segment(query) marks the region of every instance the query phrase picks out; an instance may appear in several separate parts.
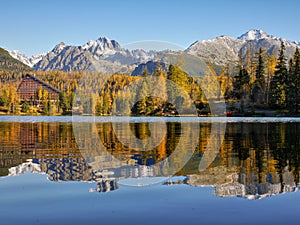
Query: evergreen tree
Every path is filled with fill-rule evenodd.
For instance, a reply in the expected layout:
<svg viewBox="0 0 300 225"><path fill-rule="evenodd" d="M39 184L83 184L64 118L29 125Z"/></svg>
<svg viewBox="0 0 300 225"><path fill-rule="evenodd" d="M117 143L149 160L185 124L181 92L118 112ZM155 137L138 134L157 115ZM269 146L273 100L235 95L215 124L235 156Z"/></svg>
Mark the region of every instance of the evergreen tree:
<svg viewBox="0 0 300 225"><path fill-rule="evenodd" d="M298 112L299 103L300 103L299 97L300 91L299 92L300 85L299 87L300 69L300 55L298 47L293 57L290 61L289 73L287 79L287 107L290 113L294 114Z"/></svg>
<svg viewBox="0 0 300 225"><path fill-rule="evenodd" d="M110 107L108 99L108 95L104 93L103 94L102 96L101 94L99 101L97 105L97 110L96 110L98 115L108 115L110 112Z"/></svg>
<svg viewBox="0 0 300 225"><path fill-rule="evenodd" d="M63 111L63 113L67 112L70 108L70 102L69 100L66 92L62 91L59 96L60 103L60 107Z"/></svg>
<svg viewBox="0 0 300 225"><path fill-rule="evenodd" d="M30 108L30 105L28 101L24 101L23 105L22 103L21 111L25 113L29 112Z"/></svg>
<svg viewBox="0 0 300 225"><path fill-rule="evenodd" d="M241 67L240 67L238 75L235 76L234 79L233 83L234 95L238 100L244 99L248 99L250 94L250 88L249 84L250 80L250 76L246 69Z"/></svg>
<svg viewBox="0 0 300 225"><path fill-rule="evenodd" d="M255 79L252 90L253 90L253 98L254 102L261 104L263 104L265 101L265 91L266 89L265 72L264 51L260 48L258 54L258 60L256 69L255 74Z"/></svg>
<svg viewBox="0 0 300 225"><path fill-rule="evenodd" d="M276 66L276 70L273 77L272 78L270 84L270 106L273 108L285 108L286 106L286 95L287 95L286 91L287 75L286 58L284 54L285 50L285 46L283 42L281 42L281 48L279 53L278 62Z"/></svg>

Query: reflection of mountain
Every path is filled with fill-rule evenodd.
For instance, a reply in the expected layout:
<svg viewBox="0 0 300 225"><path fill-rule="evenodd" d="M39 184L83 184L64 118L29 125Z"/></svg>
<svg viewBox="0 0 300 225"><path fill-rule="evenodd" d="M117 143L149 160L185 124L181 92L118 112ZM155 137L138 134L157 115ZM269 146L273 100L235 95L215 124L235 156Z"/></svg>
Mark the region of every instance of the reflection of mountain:
<svg viewBox="0 0 300 225"><path fill-rule="evenodd" d="M95 182L96 184L96 191L101 192L105 192L112 191L118 189L117 180L112 178L107 178L105 173L96 173L86 164L82 158L72 158L64 159L60 158L46 159L36 159L36 158L27 162L14 167L10 167L8 176L17 176L23 174L28 171L32 173L43 174L49 174L48 180L58 182L74 181Z"/></svg>
<svg viewBox="0 0 300 225"><path fill-rule="evenodd" d="M286 169L284 170L282 176L279 174L270 175L272 174L266 174L266 180L259 182L257 180L257 174L251 174L249 178L246 173L236 173L230 174L223 178L225 183L219 183L218 184L219 180L214 183L206 182L209 180L214 180L216 177L215 173L211 174L199 175L188 175L184 183L194 186L213 185L215 188L215 195L222 197L231 197L235 196L250 199L258 199L288 192L292 192L297 191L299 186L295 182L292 173ZM222 170L225 168L220 168L218 169Z"/></svg>
<svg viewBox="0 0 300 225"><path fill-rule="evenodd" d="M230 172L226 168L222 167L215 167L202 174L194 174L188 175L180 179L178 179L175 177L164 183L165 185L182 184L186 184L192 186L211 186L215 188L215 195L222 197L241 197L246 198L250 200L259 199L285 193L298 191L300 185L295 183L293 174L286 168L283 172L283 174L275 174L274 178L271 174L266 174L266 180L259 182L257 180L257 174L251 174L249 178L245 173Z"/></svg>
<svg viewBox="0 0 300 225"><path fill-rule="evenodd" d="M0 144L2 148L0 153L0 166L1 176L21 174L29 170L33 173L44 173L49 175L49 180L57 182L70 181L79 181L96 182L96 191L106 191L118 189L117 182L121 179L128 178L153 177L163 173L152 166L156 163L177 163L181 160L180 156L171 158L169 157L177 146L181 136L181 128L185 126L192 128L196 124L182 123L167 123L166 135L160 145L149 151L140 151L127 147L118 140L117 135L128 135L124 130L124 123L116 126L118 130L114 130L111 123L99 123L96 127L101 140L107 151L106 152L119 159L121 163L117 164L108 164L106 158L98 152L94 152L96 158L84 158L75 141L71 124L67 123L0 123ZM193 186L214 186L216 196L237 196L249 199L257 199L282 193L297 191L299 186L300 152L300 134L294 131L300 130L300 123L235 123L228 124L225 139L218 155L212 164L203 171L199 172L198 168L207 144L210 134L211 128L210 124L201 124L199 133L189 137L198 138L198 144L193 155L189 161L176 175L185 177L179 181L168 183L183 183ZM144 138L147 130L147 123L140 123L130 127L136 137ZM97 165L105 166L102 170L95 169ZM188 146L188 142L184 142L184 146ZM186 151L182 147L180 152Z"/></svg>
<svg viewBox="0 0 300 225"><path fill-rule="evenodd" d="M17 166L10 168L8 176L17 176L25 173L29 170L31 173L42 174L49 174L48 180L58 182L76 181L87 182L96 182L96 191L101 192L105 192L112 191L118 189L118 185L117 182L118 180L130 177L131 178L152 177L154 176L153 171L150 166L127 166L119 168L113 168L109 170L99 171L95 171L85 162L83 158L61 158L39 159L35 158Z"/></svg>
<svg viewBox="0 0 300 225"><path fill-rule="evenodd" d="M17 176L21 174L23 174L28 171L30 171L32 173L42 173L41 168L39 164L32 163L32 162L30 159L28 162L20 164L20 165L14 167L10 167L8 176Z"/></svg>

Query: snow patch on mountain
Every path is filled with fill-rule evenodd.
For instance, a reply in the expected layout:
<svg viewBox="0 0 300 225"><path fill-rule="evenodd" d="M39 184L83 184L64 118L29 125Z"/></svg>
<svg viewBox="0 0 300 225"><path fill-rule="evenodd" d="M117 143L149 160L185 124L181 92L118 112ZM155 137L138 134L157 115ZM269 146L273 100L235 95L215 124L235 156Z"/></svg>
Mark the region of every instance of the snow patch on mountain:
<svg viewBox="0 0 300 225"><path fill-rule="evenodd" d="M273 36L269 35L265 32L261 30L253 29L251 30L250 30L239 37L237 39L248 41L251 40L256 40L268 38L273 38Z"/></svg>
<svg viewBox="0 0 300 225"><path fill-rule="evenodd" d="M157 58L161 51L147 51L143 49L138 49L130 50L122 47L117 41L104 37L100 37L96 40L91 40L81 46L71 46L62 42L56 45L51 51L46 54L42 54L30 57L30 58L18 51L8 51L15 58L37 70L53 70L74 71L72 70L96 71L106 73L123 73L130 74L138 65L152 61L161 61ZM294 54L296 47L300 47L299 42L291 41L270 35L263 31L256 29L252 29L236 38L222 35L213 39L196 41L187 48L183 53L198 57L204 62L209 61L214 64L222 66L224 65L238 62L240 57L244 58L250 48L251 54L255 54L260 48L264 49L267 53L277 56L280 48L281 42L285 43L286 49L285 53L288 60ZM179 51L172 54L181 54Z"/></svg>
<svg viewBox="0 0 300 225"><path fill-rule="evenodd" d="M186 51L186 53L194 55L199 57L205 60L209 60L218 65L223 65L230 61L237 61L238 59L238 53L243 43L243 41L227 36L221 36L214 39L201 41L198 41L191 45Z"/></svg>
<svg viewBox="0 0 300 225"><path fill-rule="evenodd" d="M261 30L257 30L253 29L236 38L225 36L221 36L210 40L198 41L195 42L185 50L188 53L199 57L206 61L210 61L218 65L225 65L229 63L236 62L238 61L240 57L244 58L250 48L251 54L255 54L261 48L265 50L269 54L275 54L277 57L282 41L286 48L285 54L288 59L291 58L295 51L296 47L300 47L298 42L289 41L285 39L272 36Z"/></svg>
<svg viewBox="0 0 300 225"><path fill-rule="evenodd" d="M96 40L91 40L81 46L69 46L62 42L55 46L53 50L43 57L41 61L34 65L34 69L39 70L59 70L70 71L74 70L97 71L105 73L117 73L122 71L122 73L131 73L135 66L141 63L144 63L154 58L157 53L156 51L146 51L142 49L133 50L129 50L121 47L119 43L106 37L101 37Z"/></svg>
<svg viewBox="0 0 300 225"><path fill-rule="evenodd" d="M7 50L12 57L31 67L33 67L36 63L40 61L44 55L47 55L45 54L39 54L31 56L30 58L26 55L17 50L11 50L13 51Z"/></svg>

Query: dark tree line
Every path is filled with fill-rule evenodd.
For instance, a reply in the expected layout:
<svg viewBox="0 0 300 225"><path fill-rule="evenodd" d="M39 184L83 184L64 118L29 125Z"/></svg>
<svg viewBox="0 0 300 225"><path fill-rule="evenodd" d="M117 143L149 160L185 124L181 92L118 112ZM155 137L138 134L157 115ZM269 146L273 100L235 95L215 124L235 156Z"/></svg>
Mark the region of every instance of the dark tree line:
<svg viewBox="0 0 300 225"><path fill-rule="evenodd" d="M263 49L259 49L259 51L253 59L255 63L252 72L247 67L244 63L240 63L238 73L234 77L232 87L233 85L232 91L226 96L228 100L236 99L240 102L242 110L245 103L254 107L261 107L281 110L285 110L291 114L297 114L299 110L300 98L299 99L300 79L300 55L298 47L292 57L287 64L287 59L285 56L285 47L283 42L282 42L278 57L273 63L275 62L273 73L267 72L272 69L272 64L270 61L271 56L264 53Z"/></svg>

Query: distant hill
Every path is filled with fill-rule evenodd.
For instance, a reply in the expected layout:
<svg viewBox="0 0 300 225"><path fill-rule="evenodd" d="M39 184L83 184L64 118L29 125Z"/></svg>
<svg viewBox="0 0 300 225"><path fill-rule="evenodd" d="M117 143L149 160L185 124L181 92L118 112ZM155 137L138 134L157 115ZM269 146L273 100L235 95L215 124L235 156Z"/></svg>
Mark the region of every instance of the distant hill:
<svg viewBox="0 0 300 225"><path fill-rule="evenodd" d="M142 75L145 69L147 69L149 74L151 75L153 74L155 70L158 65L164 70L162 71L167 71L168 69L167 65L165 63L161 62L148 61L147 63L142 63L137 66L134 70L131 75L134 76L138 76Z"/></svg>
<svg viewBox="0 0 300 225"><path fill-rule="evenodd" d="M2 48L0 48L0 70L11 71L17 72L24 71L31 71L32 69L28 66L14 58L10 55L8 51Z"/></svg>

